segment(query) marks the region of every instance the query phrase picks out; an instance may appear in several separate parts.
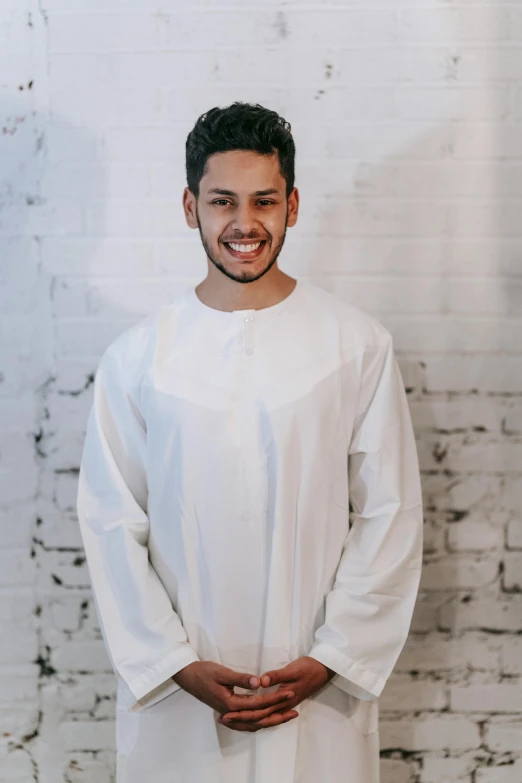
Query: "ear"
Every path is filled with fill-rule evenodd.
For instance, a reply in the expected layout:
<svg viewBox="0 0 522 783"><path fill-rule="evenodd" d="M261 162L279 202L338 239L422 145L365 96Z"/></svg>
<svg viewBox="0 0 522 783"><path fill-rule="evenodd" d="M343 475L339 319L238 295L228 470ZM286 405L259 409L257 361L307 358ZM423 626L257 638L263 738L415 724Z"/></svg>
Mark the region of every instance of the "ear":
<svg viewBox="0 0 522 783"><path fill-rule="evenodd" d="M196 198L192 192L188 187L185 187L182 198L183 207L187 224L191 228L198 228L198 221L196 213Z"/></svg>

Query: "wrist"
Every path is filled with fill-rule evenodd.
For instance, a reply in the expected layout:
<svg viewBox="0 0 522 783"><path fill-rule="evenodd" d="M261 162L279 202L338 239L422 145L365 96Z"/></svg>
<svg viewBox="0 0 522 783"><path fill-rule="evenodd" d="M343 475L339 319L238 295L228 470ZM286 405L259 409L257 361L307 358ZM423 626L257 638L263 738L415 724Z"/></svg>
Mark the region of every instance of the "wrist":
<svg viewBox="0 0 522 783"><path fill-rule="evenodd" d="M325 667L327 674L327 680L330 681L336 673L335 671L326 666Z"/></svg>

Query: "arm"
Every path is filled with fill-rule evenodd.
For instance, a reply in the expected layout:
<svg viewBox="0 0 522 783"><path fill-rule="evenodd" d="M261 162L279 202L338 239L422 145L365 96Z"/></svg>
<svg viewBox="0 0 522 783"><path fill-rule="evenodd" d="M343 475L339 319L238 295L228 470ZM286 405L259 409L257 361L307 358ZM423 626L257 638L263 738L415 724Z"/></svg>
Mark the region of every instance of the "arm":
<svg viewBox="0 0 522 783"><path fill-rule="evenodd" d="M77 512L91 580L95 604L104 641L114 670L130 690L133 711L154 703L181 687L171 678L181 669L200 658L188 642L184 628L163 585L148 558L149 519L147 515L146 442L145 424L134 401L125 386L125 373L110 347L102 357L96 374L93 401L88 420L79 477Z"/></svg>
<svg viewBox="0 0 522 783"><path fill-rule="evenodd" d="M348 454L348 471L351 525L345 543L332 589L326 597L325 623L316 630L313 647L308 654L335 672L331 682L357 698L370 699L378 697L394 667L407 638L419 585L422 564L423 536L422 499L418 460L412 424L402 378L394 352L391 335L387 333L386 342L371 351L362 381L359 406Z"/></svg>

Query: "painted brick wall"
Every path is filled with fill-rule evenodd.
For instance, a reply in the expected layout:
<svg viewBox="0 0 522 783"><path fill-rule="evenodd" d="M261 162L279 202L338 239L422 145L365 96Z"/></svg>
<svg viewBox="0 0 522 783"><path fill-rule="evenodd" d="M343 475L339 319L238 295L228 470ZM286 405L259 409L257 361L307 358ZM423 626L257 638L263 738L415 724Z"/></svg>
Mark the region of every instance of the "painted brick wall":
<svg viewBox="0 0 522 783"><path fill-rule="evenodd" d="M289 234L279 263L287 273L310 279L375 314L393 332L417 434L425 500L425 567L411 635L381 698L382 783L520 783L522 779L522 482L522 3L432 1L421 8L414 0L313 3L145 0L3 0L0 9L0 434L0 624L3 642L0 648L0 783L110 783L114 764L114 682L98 629L75 514L76 483L94 370L107 343L130 324L206 274L199 234L186 228L182 210L185 138L199 114L212 106L248 99L277 110L293 124L302 212Z"/></svg>

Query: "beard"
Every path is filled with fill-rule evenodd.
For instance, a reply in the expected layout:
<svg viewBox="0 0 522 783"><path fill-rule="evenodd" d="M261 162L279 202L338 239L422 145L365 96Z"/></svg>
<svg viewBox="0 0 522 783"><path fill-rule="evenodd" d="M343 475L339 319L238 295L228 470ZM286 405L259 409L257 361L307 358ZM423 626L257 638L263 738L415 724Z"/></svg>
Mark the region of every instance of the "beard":
<svg viewBox="0 0 522 783"><path fill-rule="evenodd" d="M287 214L285 217L285 230L279 243L273 251L265 268L257 272L252 272L247 269L241 269L236 273L226 268L219 257L214 254L209 244L206 240L202 232L198 211L196 205L196 214L201 241L208 258L216 268L229 278L240 283L248 283L257 280L267 273L275 263L283 247L286 235L286 222Z"/></svg>

